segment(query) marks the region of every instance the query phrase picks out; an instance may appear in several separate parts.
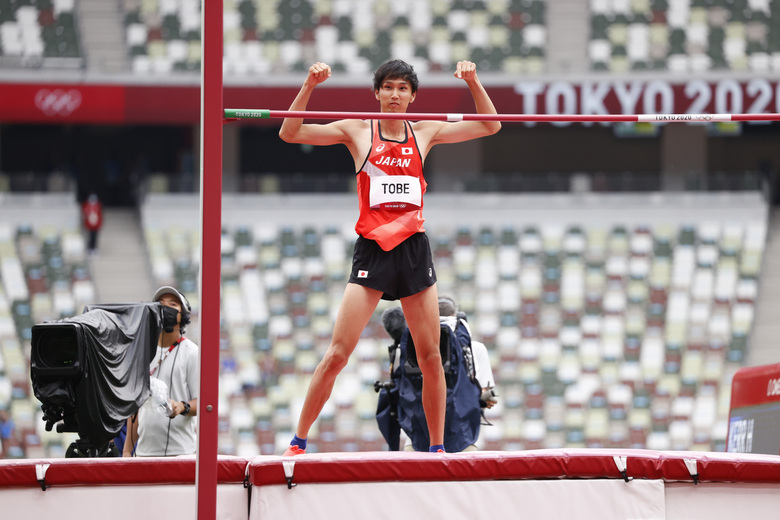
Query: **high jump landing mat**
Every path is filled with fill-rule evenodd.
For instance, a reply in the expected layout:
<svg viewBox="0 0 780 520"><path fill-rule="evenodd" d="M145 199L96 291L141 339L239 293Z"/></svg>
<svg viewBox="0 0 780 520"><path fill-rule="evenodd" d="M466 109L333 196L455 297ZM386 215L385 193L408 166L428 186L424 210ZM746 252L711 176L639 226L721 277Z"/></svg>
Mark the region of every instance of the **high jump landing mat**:
<svg viewBox="0 0 780 520"><path fill-rule="evenodd" d="M758 518L775 518L780 507L780 456L701 452L662 452L650 450L556 449L515 452L477 452L441 455L411 452L312 453L295 457L267 456L249 458L218 456L217 518L246 520L323 518L407 520L441 518L454 519L497 518L550 519L561 518L635 520L686 519L731 520L746 513ZM136 519L144 516L169 520L191 518L196 515L195 457L172 458L0 460L0 506L6 519L41 517L86 520L93 518Z"/></svg>

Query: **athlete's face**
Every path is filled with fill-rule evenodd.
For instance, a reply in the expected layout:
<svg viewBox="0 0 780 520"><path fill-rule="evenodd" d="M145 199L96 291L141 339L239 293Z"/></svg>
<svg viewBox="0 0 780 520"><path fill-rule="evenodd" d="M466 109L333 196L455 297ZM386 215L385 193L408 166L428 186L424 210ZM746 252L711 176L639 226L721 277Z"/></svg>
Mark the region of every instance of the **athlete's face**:
<svg viewBox="0 0 780 520"><path fill-rule="evenodd" d="M412 91L411 86L406 80L399 78L389 79L384 80L379 89L375 91L376 98L380 103L381 112L397 112L402 113L406 112L408 105L414 101L415 95Z"/></svg>

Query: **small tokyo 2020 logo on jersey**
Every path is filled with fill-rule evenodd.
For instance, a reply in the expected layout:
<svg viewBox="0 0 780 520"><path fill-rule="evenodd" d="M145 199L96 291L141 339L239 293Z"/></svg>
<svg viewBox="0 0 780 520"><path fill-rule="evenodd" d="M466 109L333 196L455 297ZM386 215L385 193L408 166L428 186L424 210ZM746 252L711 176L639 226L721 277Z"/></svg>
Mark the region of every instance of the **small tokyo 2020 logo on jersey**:
<svg viewBox="0 0 780 520"><path fill-rule="evenodd" d="M379 145L374 150L378 153L383 151L385 147L385 144L383 143Z"/></svg>

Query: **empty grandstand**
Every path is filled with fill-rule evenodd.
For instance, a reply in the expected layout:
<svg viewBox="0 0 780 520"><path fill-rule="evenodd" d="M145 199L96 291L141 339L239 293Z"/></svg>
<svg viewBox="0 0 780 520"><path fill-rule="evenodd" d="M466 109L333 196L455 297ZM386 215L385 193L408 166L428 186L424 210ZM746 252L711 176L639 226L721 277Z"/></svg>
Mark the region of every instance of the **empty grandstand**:
<svg viewBox="0 0 780 520"><path fill-rule="evenodd" d="M772 216L780 157L777 124L734 123L705 125L508 124L494 137L436 151L428 156L426 214L441 292L456 296L480 340L488 346L501 398L480 438L481 449L594 448L725 451L732 375L742 366L775 362L778 227ZM4 458L62 457L72 436L46 432L29 378L31 325L78 314L86 304L146 300L158 285L176 284L193 303L196 341L200 258L198 104L201 58L199 0L0 0L0 444ZM369 77L377 65L394 56L412 62L422 81L416 111L474 111L450 77L456 61L471 59L502 113L780 112L780 2L773 0L394 0L224 0L225 104L250 108L287 108L311 61L324 60L334 67L333 84L312 98L311 109L375 110ZM289 440L310 375L327 346L351 260L356 212L352 166L344 149L288 145L277 138L278 122L237 122L225 126L221 284L220 453L248 457L281 452ZM385 378L388 337L380 324L380 305L311 436L311 451L379 451L387 448L376 425L374 381ZM98 256L89 257L79 221L79 201L96 190L107 206Z"/></svg>

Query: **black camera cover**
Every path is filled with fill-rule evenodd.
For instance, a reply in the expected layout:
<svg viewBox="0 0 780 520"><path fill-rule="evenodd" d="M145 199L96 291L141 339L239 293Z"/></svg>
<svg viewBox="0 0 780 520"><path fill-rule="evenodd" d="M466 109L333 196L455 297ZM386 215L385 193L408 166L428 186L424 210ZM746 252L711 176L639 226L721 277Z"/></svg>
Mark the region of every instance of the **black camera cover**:
<svg viewBox="0 0 780 520"><path fill-rule="evenodd" d="M95 445L107 443L119 432L127 418L136 412L150 395L149 365L155 354L162 325L162 312L160 303L139 303L135 304L105 304L86 306L83 314L55 322L40 324L33 327L32 363L31 372L34 395L43 403L44 413L53 407L61 410L66 419L75 412L79 437ZM75 335L78 346L73 348L73 356L62 355L63 334Z"/></svg>

